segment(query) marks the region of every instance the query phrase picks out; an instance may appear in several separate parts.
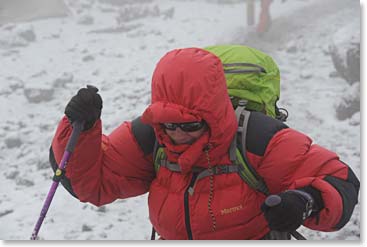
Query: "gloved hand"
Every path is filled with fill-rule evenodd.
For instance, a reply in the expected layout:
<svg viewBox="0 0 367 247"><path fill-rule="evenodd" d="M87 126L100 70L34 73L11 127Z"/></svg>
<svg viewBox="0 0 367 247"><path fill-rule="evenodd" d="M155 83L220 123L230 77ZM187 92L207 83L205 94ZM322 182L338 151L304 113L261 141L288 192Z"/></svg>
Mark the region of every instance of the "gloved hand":
<svg viewBox="0 0 367 247"><path fill-rule="evenodd" d="M99 89L93 86L87 85L87 88L81 88L76 95L71 98L67 105L65 109L65 114L68 118L71 123L75 121L84 121L84 131L89 129L93 127L96 121L100 118L101 114L102 106L102 100L101 96L97 93Z"/></svg>
<svg viewBox="0 0 367 247"><path fill-rule="evenodd" d="M262 205L261 209L264 213L265 218L268 222L269 228L272 230L284 232L290 232L294 231L303 224L304 220L311 214L314 202L313 198L310 194L303 191L297 190L289 190L276 195L269 196Z"/></svg>

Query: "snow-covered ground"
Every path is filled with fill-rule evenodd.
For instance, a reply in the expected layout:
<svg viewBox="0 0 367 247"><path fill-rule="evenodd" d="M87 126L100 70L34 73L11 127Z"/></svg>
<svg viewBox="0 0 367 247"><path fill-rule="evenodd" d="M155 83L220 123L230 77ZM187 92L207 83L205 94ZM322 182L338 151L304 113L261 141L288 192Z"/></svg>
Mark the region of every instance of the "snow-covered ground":
<svg viewBox="0 0 367 247"><path fill-rule="evenodd" d="M83 86L90 84L97 86L104 101L102 116L104 133L108 134L123 121L132 119L141 114L150 101L150 81L156 62L169 50L182 47L203 47L215 44L232 43L250 45L271 54L280 67L282 81L280 106L286 107L290 114L288 125L310 135L315 142L338 153L343 160L352 167L359 178L361 177L360 122L360 112L355 113L352 117L342 121L337 119L335 109L346 92L351 92L351 86L342 79L331 75L335 71L328 48L334 42L342 51L349 41L360 41L360 1L340 0L291 0L286 1L274 0L271 9L273 21L270 31L262 36L255 34L255 26L246 26L246 5L244 0L185 0L125 0L64 0L66 8L57 1L37 16L23 14L33 10L25 11L26 5L18 5L20 15L4 0L0 5L0 122L0 223L0 240L20 240L29 239L51 183L52 174L48 162L48 150L58 122L69 99ZM149 222L146 195L125 200L118 200L109 205L98 208L92 205L81 203L72 197L60 185L39 234L41 240L139 240L150 239L151 226ZM349 223L341 231L330 233L316 232L303 228L299 230L309 239L360 240L360 205L358 205ZM36 4L45 4L40 0L31 0ZM7 20L4 13L14 13ZM50 13L57 17L44 19Z"/></svg>

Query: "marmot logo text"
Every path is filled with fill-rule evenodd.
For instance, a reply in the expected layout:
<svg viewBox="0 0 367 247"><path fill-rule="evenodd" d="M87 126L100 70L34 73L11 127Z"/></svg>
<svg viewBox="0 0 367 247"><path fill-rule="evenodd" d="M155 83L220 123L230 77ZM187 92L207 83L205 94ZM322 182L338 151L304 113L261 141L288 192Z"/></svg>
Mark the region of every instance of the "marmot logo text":
<svg viewBox="0 0 367 247"><path fill-rule="evenodd" d="M243 209L243 207L241 203L240 205L230 208L226 208L221 210L221 215L229 214L234 213L238 211Z"/></svg>

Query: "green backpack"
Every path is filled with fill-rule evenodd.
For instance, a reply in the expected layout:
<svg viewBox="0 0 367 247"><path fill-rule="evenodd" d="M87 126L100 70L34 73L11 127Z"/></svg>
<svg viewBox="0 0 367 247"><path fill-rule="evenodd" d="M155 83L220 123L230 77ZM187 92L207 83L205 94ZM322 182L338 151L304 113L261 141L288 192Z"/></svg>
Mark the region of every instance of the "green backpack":
<svg viewBox="0 0 367 247"><path fill-rule="evenodd" d="M196 180L212 175L216 175L228 173L238 173L242 180L247 183L250 187L267 195L269 194L267 186L262 179L251 166L246 156L246 142L247 124L250 117L251 111L258 111L284 122L288 116L288 112L284 109L278 108L275 103L279 100L280 92L280 76L278 67L271 57L262 52L250 47L238 45L220 45L204 48L219 57L223 64L229 95L236 113L239 128L236 136L239 136L239 144L236 137L232 142L229 153L233 165L218 165L208 169L203 170L193 171L198 173ZM161 165L172 171L180 173L180 168L178 164L169 162L164 151L163 147L160 147L156 141L153 153L154 166L157 173ZM194 188L193 186L189 188L190 194L194 193Z"/></svg>
<svg viewBox="0 0 367 247"><path fill-rule="evenodd" d="M277 65L270 56L256 49L241 45L219 45L207 47L205 49L219 57L223 65L225 74L228 91L229 95L232 99L232 103L235 109L238 105L239 100L247 100L246 108L247 110L262 112L274 118L285 121L287 117L286 114L280 111L276 104L280 96L280 73Z"/></svg>

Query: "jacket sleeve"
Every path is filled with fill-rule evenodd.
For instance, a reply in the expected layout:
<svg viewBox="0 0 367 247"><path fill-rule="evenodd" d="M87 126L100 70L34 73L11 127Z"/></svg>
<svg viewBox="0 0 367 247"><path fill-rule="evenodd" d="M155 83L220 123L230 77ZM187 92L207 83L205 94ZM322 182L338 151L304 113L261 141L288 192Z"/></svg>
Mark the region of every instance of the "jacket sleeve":
<svg viewBox="0 0 367 247"><path fill-rule="evenodd" d="M89 202L95 205L99 206L110 203L115 200L136 196L146 193L149 189L151 181L154 179L155 173L151 155L145 155L139 146L132 133L131 128L131 122L126 122L122 124L108 136L102 134L101 120L98 120L93 128L81 133L74 151L66 167L66 176L70 181L74 192L82 202ZM52 143L52 147L56 161L60 163L67 142L72 131L72 127L65 116L60 122Z"/></svg>
<svg viewBox="0 0 367 247"><path fill-rule="evenodd" d="M288 189L299 189L309 186L320 192L322 200L322 208L305 221L304 225L311 229L323 231L334 231L340 229L350 220L355 206L358 202L359 182L352 170L344 163L340 161L338 156L334 153L316 144L312 144L312 140L305 135L290 128L286 128L279 131L272 137L258 166L258 172L264 179L272 195Z"/></svg>

